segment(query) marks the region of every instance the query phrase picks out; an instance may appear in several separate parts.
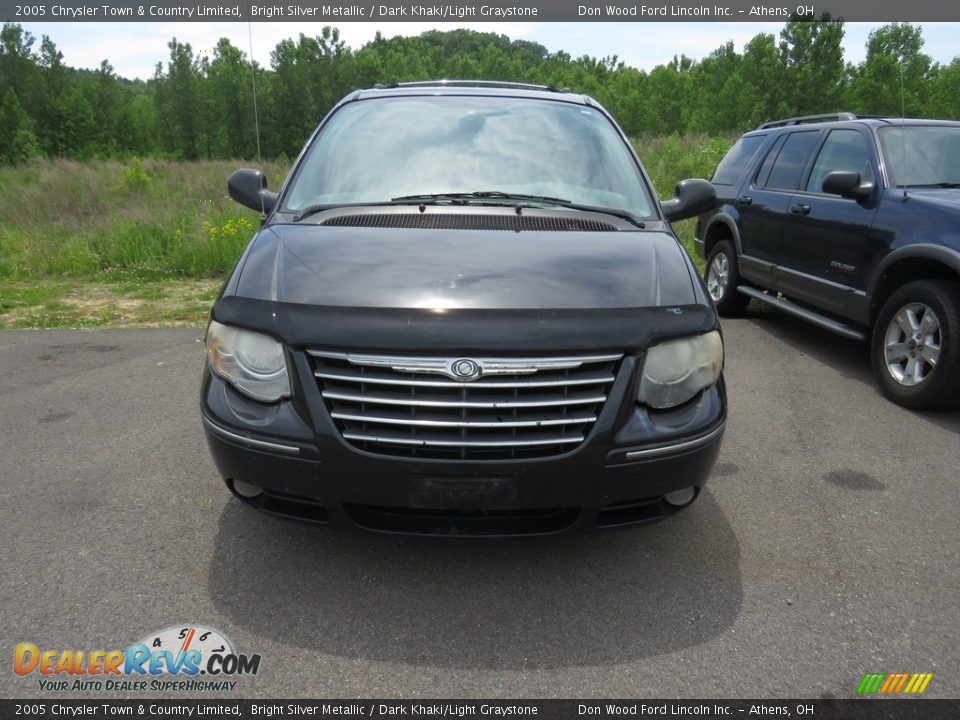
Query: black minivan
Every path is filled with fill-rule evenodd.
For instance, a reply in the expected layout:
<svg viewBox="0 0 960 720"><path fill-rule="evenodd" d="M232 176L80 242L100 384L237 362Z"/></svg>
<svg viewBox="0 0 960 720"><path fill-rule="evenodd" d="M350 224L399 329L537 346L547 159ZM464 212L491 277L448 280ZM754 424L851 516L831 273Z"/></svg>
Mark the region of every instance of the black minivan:
<svg viewBox="0 0 960 720"><path fill-rule="evenodd" d="M443 81L394 85L353 92L334 108L311 137L279 192L271 192L261 171L239 169L228 181L231 197L261 213L263 220L211 310L201 407L209 447L228 488L243 502L275 514L384 532L495 536L556 533L626 525L662 518L694 502L708 478L721 442L726 416L722 343L716 311L694 267L669 224L713 207L714 189L702 179L680 182L674 199L661 204L628 140L605 110L589 97L553 88L506 83Z"/></svg>

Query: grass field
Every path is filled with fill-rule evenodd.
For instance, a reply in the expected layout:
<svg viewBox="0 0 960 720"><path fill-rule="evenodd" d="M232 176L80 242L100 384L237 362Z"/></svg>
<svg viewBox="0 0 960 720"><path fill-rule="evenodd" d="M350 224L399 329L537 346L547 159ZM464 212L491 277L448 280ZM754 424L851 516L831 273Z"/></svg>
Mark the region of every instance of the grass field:
<svg viewBox="0 0 960 720"><path fill-rule="evenodd" d="M60 160L38 161L25 166L0 168L0 186L6 190L6 201L0 207L0 327L65 327L202 325L225 276L258 225L257 214L234 203L226 194L226 179L233 170L253 163L221 161L184 162L133 158L128 161L99 160L84 162ZM669 197L679 178L708 176L735 138L675 137L636 139L635 145L662 198ZM288 167L270 162L261 164L274 188L279 187ZM676 228L692 256L693 220L677 224Z"/></svg>

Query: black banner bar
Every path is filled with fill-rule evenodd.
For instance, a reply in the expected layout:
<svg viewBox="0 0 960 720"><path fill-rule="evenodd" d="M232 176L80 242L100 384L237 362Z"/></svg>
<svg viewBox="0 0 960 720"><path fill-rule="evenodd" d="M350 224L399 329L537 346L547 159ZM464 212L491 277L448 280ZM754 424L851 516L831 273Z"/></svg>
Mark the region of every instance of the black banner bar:
<svg viewBox="0 0 960 720"><path fill-rule="evenodd" d="M300 718L309 720L355 718L460 718L474 720L533 718L555 720L646 718L815 718L819 720L952 720L960 717L960 700L907 699L781 700L422 700L222 700L179 700L147 699L135 700L89 699L85 700L40 698L29 700L0 700L0 718L101 718L124 717L147 718L175 717L221 719L246 718Z"/></svg>
<svg viewBox="0 0 960 720"><path fill-rule="evenodd" d="M849 21L907 21L912 22L960 20L960 3L937 0L870 0L795 0L751 2L747 0L704 0L697 2L646 0L642 2L578 0L457 0L453 2L396 0L149 0L142 2L123 0L0 0L0 21L31 22L137 22L310 21L332 24L351 22L493 22L516 21L532 22L555 21L587 22L715 21L730 22L787 20L793 14L813 18L826 14Z"/></svg>

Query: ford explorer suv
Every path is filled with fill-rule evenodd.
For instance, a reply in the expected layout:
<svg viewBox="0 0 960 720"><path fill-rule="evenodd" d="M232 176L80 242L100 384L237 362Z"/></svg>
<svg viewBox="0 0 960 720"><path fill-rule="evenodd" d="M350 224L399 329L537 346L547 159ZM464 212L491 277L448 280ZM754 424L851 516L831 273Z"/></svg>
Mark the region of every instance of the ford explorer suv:
<svg viewBox="0 0 960 720"><path fill-rule="evenodd" d="M233 173L227 186L233 199L261 213L262 223L211 308L201 406L208 445L227 487L244 503L278 515L381 532L493 536L557 533L628 525L665 517L694 502L710 475L725 427L726 405L719 319L701 278L671 228L671 221L704 213L715 201L707 180L682 180L673 199L661 203L624 133L596 100L572 92L518 84L444 81L374 87L349 94L323 119L277 193L269 190L263 173L248 168Z"/></svg>
<svg viewBox="0 0 960 720"><path fill-rule="evenodd" d="M696 236L697 249L706 260L705 277L710 294L722 316L739 314L753 298L848 338L870 342L872 364L881 389L892 401L914 409L960 407L960 122L868 117L842 113L794 118L768 123L741 137L719 165L712 180L717 193L717 207L699 219Z"/></svg>

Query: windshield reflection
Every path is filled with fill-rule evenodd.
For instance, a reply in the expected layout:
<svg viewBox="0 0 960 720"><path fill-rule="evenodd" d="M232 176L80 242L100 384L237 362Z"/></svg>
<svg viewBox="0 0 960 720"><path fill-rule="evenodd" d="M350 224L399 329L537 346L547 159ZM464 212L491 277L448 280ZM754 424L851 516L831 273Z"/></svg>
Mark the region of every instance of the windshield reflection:
<svg viewBox="0 0 960 720"><path fill-rule="evenodd" d="M651 217L652 207L636 163L613 126L602 113L581 105L555 101L488 97L406 97L365 100L344 105L326 124L294 178L285 208L294 211L318 204L382 203L399 196L493 190L565 198L575 203L625 209L642 218Z"/></svg>
<svg viewBox="0 0 960 720"><path fill-rule="evenodd" d="M960 127L930 126L895 126L881 129L879 135L891 186L935 185L960 183Z"/></svg>

